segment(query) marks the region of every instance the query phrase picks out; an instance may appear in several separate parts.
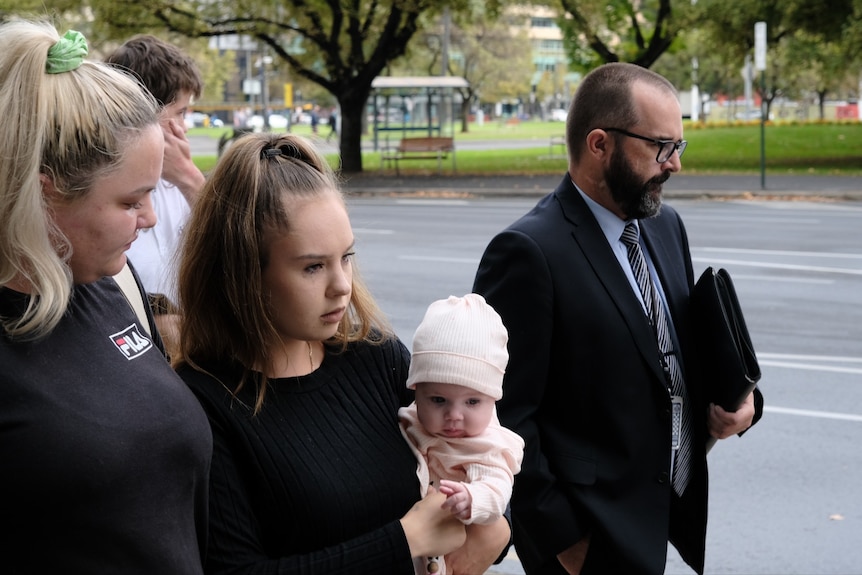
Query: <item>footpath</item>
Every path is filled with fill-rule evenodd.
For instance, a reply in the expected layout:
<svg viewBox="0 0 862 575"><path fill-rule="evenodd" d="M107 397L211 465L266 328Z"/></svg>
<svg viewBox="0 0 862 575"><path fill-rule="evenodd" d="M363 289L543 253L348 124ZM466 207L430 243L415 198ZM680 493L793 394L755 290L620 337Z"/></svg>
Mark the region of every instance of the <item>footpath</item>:
<svg viewBox="0 0 862 575"><path fill-rule="evenodd" d="M676 174L663 185L665 198L837 201L862 200L862 176L798 175L766 175L762 183L760 175L696 175ZM490 176L430 175L400 176L371 170L348 177L342 183L345 193L359 197L368 196L459 197L537 197L547 194L559 184L563 175Z"/></svg>

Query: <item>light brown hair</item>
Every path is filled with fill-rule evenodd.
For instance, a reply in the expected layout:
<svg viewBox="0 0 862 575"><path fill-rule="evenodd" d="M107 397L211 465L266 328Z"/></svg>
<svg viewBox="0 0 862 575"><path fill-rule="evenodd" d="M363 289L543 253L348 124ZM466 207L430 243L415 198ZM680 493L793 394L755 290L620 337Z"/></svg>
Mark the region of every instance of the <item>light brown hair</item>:
<svg viewBox="0 0 862 575"><path fill-rule="evenodd" d="M249 134L235 141L220 160L204 187L185 228L179 268L179 296L182 319L179 351L173 359L175 365L187 364L200 370L202 365L224 362L225 358L236 360L245 368L240 382L227 385L234 394L249 382L257 386L256 413L261 408L266 390L266 379L255 367L265 372L272 367L274 359L269 351L279 338L264 291L262 277L268 261L268 239L273 230L282 232L290 229L292 199L317 197L324 194L334 194L343 199L337 180L325 160L306 139L289 134ZM354 266L351 301L334 337L327 343L342 348L355 341L380 342L394 334Z"/></svg>

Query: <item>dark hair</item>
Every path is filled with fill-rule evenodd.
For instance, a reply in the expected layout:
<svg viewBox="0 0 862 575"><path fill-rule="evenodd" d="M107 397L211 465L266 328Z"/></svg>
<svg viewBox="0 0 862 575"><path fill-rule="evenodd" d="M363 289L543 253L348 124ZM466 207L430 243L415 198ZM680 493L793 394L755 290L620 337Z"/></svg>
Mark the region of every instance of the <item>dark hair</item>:
<svg viewBox="0 0 862 575"><path fill-rule="evenodd" d="M130 71L139 78L156 99L162 107L174 102L180 92L187 91L195 98L200 98L203 90L203 83L199 68L192 59L175 46L151 35L139 35L130 39L106 57L105 61Z"/></svg>
<svg viewBox="0 0 862 575"><path fill-rule="evenodd" d="M609 63L594 69L584 77L575 94L568 113L566 132L570 161L576 163L584 148L587 135L596 128L611 127L626 129L636 124L639 119L634 104L632 87L637 81L669 92L675 96L676 92L672 84L662 76L638 65L626 63Z"/></svg>

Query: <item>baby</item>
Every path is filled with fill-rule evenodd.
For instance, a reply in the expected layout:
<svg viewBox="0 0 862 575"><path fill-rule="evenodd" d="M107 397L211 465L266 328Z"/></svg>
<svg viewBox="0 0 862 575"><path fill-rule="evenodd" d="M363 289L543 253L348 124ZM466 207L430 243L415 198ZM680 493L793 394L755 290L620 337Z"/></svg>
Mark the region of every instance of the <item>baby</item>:
<svg viewBox="0 0 862 575"><path fill-rule="evenodd" d="M494 403L502 397L502 382L508 360L507 344L508 334L498 314L476 293L460 298L454 296L432 303L415 333L407 386L415 391L415 402L399 411L402 432L419 460L417 470L423 497L431 484L448 497L443 505L465 524L491 524L502 516L511 495L514 476L519 472L525 444L520 436L500 425ZM417 575L446 573L441 557L415 559Z"/></svg>

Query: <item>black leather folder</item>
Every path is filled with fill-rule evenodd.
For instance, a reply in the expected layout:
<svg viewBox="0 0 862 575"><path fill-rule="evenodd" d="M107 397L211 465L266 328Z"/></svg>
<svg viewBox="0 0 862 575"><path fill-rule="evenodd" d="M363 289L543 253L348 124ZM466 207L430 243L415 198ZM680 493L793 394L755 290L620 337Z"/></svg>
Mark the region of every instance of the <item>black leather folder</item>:
<svg viewBox="0 0 862 575"><path fill-rule="evenodd" d="M728 411L735 411L755 387L762 375L730 275L725 269L715 270L710 266L703 273L696 283L691 297L693 328L700 367L708 401L715 403Z"/></svg>

